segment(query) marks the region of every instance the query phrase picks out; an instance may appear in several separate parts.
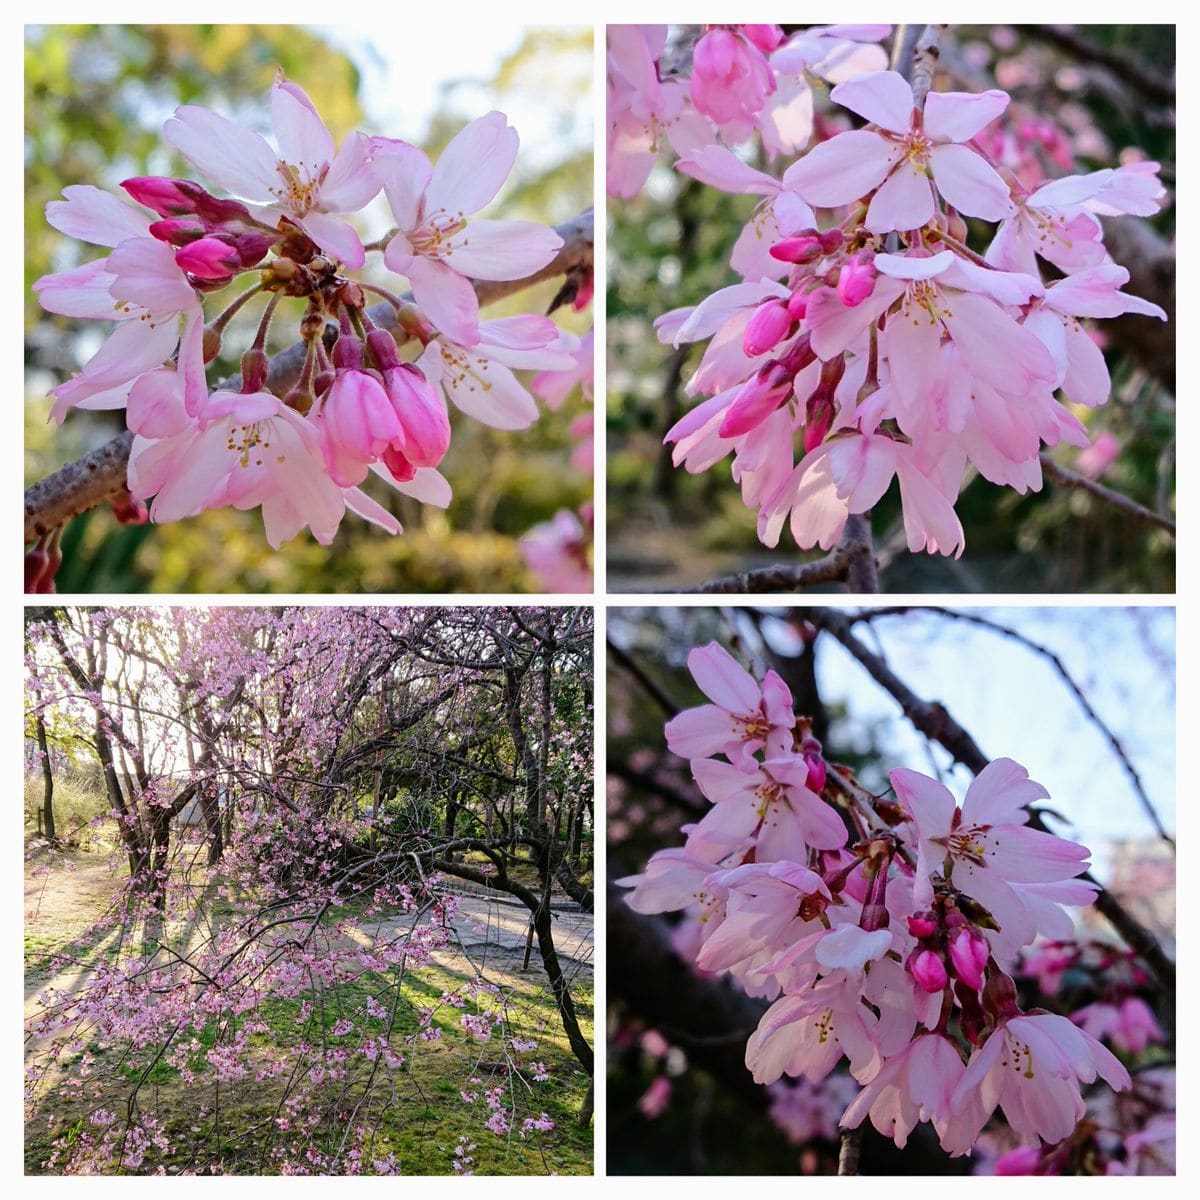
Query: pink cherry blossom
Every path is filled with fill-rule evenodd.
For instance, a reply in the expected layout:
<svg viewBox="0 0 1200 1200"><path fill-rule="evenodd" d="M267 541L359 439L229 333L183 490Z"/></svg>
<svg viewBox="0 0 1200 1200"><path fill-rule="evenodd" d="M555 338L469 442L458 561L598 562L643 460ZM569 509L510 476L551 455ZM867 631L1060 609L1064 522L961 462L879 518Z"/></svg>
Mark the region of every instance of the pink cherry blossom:
<svg viewBox="0 0 1200 1200"><path fill-rule="evenodd" d="M1025 1142L1033 1145L1037 1139L1053 1144L1070 1135L1086 1111L1080 1087L1102 1077L1115 1091L1131 1087L1130 1075L1117 1059L1094 1038L1060 1015L1041 1013L1016 1016L1003 1021L972 1056L951 1097L951 1104L964 1112L961 1126L943 1139L943 1148L954 1154L966 1153L994 1108L999 1107L1015 1133Z"/></svg>
<svg viewBox="0 0 1200 1200"><path fill-rule="evenodd" d="M467 347L479 341L478 304L470 279L503 280L524 278L548 264L563 242L551 228L529 221L467 220L493 200L514 166L519 140L503 113L492 112L468 124L447 145L434 166L418 147L384 139L374 139L375 159L397 227L383 254L388 269L409 279L417 303L441 333Z"/></svg>
<svg viewBox="0 0 1200 1200"><path fill-rule="evenodd" d="M995 90L977 94L932 92L927 96L923 112L914 112L910 84L896 71L880 71L856 77L835 87L830 96L877 127L840 134L813 149L789 168L784 182L811 204L826 207L848 204L874 192L866 217L866 227L876 233L920 228L933 218L935 207L932 184L948 203L964 213L995 220L1008 216L1013 207L1006 184L984 158L964 144L1004 111L1010 101L1006 93Z"/></svg>
<svg viewBox="0 0 1200 1200"><path fill-rule="evenodd" d="M749 755L770 741L772 735L783 734L794 727L791 693L781 678L773 671L768 671L761 686L718 644L714 642L689 652L688 666L697 685L713 703L684 711L667 724L667 743L673 753L689 759L722 752L733 763L750 768Z"/></svg>
<svg viewBox="0 0 1200 1200"><path fill-rule="evenodd" d="M363 267L366 256L360 238L352 226L336 214L353 213L365 207L379 191L382 181L372 164L371 140L361 133L352 133L335 153L334 141L303 89L279 75L271 89L271 121L278 149L273 149L263 137L210 110L196 105L182 105L164 126L164 139L213 182L236 196L276 209L301 229L323 250L352 269Z"/></svg>
<svg viewBox="0 0 1200 1200"><path fill-rule="evenodd" d="M952 1097L965 1071L965 1065L956 1046L945 1036L935 1033L918 1036L899 1054L887 1061L880 1070L863 1088L842 1116L841 1125L847 1128L857 1128L868 1115L880 1134L893 1139L898 1148L903 1149L911 1132L919 1122L930 1121L942 1137L958 1119L959 1109L952 1103Z"/></svg>

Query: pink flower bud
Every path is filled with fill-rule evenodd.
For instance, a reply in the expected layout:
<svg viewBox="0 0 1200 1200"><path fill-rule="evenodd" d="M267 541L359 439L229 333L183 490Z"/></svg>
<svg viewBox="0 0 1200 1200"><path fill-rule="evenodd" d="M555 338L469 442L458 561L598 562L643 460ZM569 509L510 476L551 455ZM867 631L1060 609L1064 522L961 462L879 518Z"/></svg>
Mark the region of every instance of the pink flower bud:
<svg viewBox="0 0 1200 1200"><path fill-rule="evenodd" d="M936 916L931 912L923 912L908 917L907 924L910 934L919 939L931 937L937 932L938 924Z"/></svg>
<svg viewBox="0 0 1200 1200"><path fill-rule="evenodd" d="M199 279L213 281L228 278L241 266L237 251L224 241L213 237L204 237L185 246L176 252L175 259L180 268Z"/></svg>
<svg viewBox="0 0 1200 1200"><path fill-rule="evenodd" d="M730 438L746 433L755 428L789 399L792 394L794 373L780 361L773 361L761 368L740 389L726 413L718 430L719 437Z"/></svg>
<svg viewBox="0 0 1200 1200"><path fill-rule="evenodd" d="M822 257L824 253L819 236L815 232L786 238L769 248L769 255L779 261L794 264L805 264L813 262Z"/></svg>
<svg viewBox="0 0 1200 1200"><path fill-rule="evenodd" d="M739 27L743 35L748 41L765 54L769 54L777 48L784 39L784 33L778 25L764 24L744 24Z"/></svg>
<svg viewBox="0 0 1200 1200"><path fill-rule="evenodd" d="M181 185L185 182L161 177L135 177L122 182L121 186L134 200L164 217L188 215L195 213L195 204Z"/></svg>
<svg viewBox="0 0 1200 1200"><path fill-rule="evenodd" d="M948 943L948 953L955 976L970 987L979 990L983 985L983 972L990 954L989 944L982 936L970 929L963 927Z"/></svg>
<svg viewBox="0 0 1200 1200"><path fill-rule="evenodd" d="M159 220L149 225L148 232L156 239L175 246L184 246L204 236L206 231L203 223L191 217L179 217Z"/></svg>
<svg viewBox="0 0 1200 1200"><path fill-rule="evenodd" d="M940 956L931 950L926 949L918 952L910 961L909 969L919 987L927 993L935 993L943 990L948 982L947 972Z"/></svg>
<svg viewBox="0 0 1200 1200"><path fill-rule="evenodd" d="M843 355L823 363L818 384L806 401L804 438L805 452L811 452L823 442L836 416L835 391L845 371L845 359Z"/></svg>
<svg viewBox="0 0 1200 1200"><path fill-rule="evenodd" d="M383 372L385 389L393 405L403 433L402 450L407 461L416 467L435 467L444 456L451 440L451 429L444 401L418 368L410 364L401 364Z"/></svg>
<svg viewBox="0 0 1200 1200"><path fill-rule="evenodd" d="M343 487L356 486L365 478L369 464L381 457L394 442L402 444L403 434L394 407L380 382L372 375L357 369L339 369L320 410L320 424L327 467L334 482Z"/></svg>
<svg viewBox="0 0 1200 1200"><path fill-rule="evenodd" d="M794 322L787 305L778 300L770 300L759 306L748 322L743 335L743 350L748 357L755 357L768 351L789 335Z"/></svg>
<svg viewBox="0 0 1200 1200"><path fill-rule="evenodd" d="M841 266L838 277L836 291L843 305L847 307L856 307L871 295L875 287L876 272L872 261L861 253L854 256Z"/></svg>
<svg viewBox="0 0 1200 1200"><path fill-rule="evenodd" d="M787 302L787 309L793 320L798 321L803 320L807 310L808 294L797 290L790 297Z"/></svg>

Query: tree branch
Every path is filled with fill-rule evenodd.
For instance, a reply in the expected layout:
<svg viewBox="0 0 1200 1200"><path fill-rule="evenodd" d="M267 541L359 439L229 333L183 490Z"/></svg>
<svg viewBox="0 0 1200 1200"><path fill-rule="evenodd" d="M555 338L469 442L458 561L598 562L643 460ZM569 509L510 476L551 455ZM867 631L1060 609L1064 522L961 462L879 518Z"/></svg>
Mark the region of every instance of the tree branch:
<svg viewBox="0 0 1200 1200"><path fill-rule="evenodd" d="M805 618L834 637L900 705L904 714L917 730L938 743L975 774L979 774L990 761L968 732L954 720L941 704L922 700L890 670L887 664L853 635L851 619L838 609L805 609ZM1099 890L1094 904L1127 943L1143 959L1173 1001L1176 989L1176 966L1152 934L1128 912L1117 898L1100 884L1090 872L1078 877L1095 885ZM1030 809L1029 827L1048 832L1039 812Z"/></svg>
<svg viewBox="0 0 1200 1200"><path fill-rule="evenodd" d="M106 502L126 486L127 465L134 435L127 430L105 444L25 490L25 541L27 545L73 518ZM564 244L551 263L524 279L507 281L477 281L475 287L481 307L570 271L591 266L594 252L592 210L556 228ZM271 359L269 385L278 394L283 394L298 378L305 357L305 343L299 342ZM376 325L399 333L394 326L395 310L388 301L368 308L368 315ZM241 385L240 374L225 383L226 387L236 391Z"/></svg>
<svg viewBox="0 0 1200 1200"><path fill-rule="evenodd" d="M1025 25L1021 31L1033 39L1040 40L1068 53L1077 60L1096 64L1106 69L1114 76L1152 100L1170 107L1175 106L1175 78L1165 79L1161 73L1153 72L1141 63L1095 43L1072 25Z"/></svg>
<svg viewBox="0 0 1200 1200"><path fill-rule="evenodd" d="M1177 534L1175 521L1138 503L1130 498L1088 477L1057 464L1046 451L1040 455L1043 473L1057 483L1087 492L1120 511L1165 530L1173 537Z"/></svg>

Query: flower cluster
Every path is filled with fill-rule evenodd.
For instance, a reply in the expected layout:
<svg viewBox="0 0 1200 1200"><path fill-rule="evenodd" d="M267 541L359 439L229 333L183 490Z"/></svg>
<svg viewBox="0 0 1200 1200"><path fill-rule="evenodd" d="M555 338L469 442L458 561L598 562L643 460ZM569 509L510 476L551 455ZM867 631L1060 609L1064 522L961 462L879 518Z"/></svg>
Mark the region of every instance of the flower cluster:
<svg viewBox="0 0 1200 1200"><path fill-rule="evenodd" d="M659 318L655 328L665 344L709 343L686 389L702 400L667 432L675 463L697 473L732 455L732 471L765 545L775 547L786 524L801 548L835 546L850 515L868 512L898 480L909 549L959 555L965 541L954 503L971 472L1021 493L1041 489L1041 447L1090 444L1078 412L1105 404L1110 390L1109 368L1085 321L1133 313L1167 319L1161 307L1122 291L1130 276L1106 252L1100 216L1156 214L1164 197L1156 163L1144 162L1035 182L1010 170L1000 155L1007 92L922 92L896 71L881 69L884 26L829 27L787 40L776 26L710 27L692 47L690 85L673 68L665 27L636 27L610 31L610 192L629 197L642 187L663 134L677 153L676 171L722 191L759 197L752 217L734 246L730 263L742 281ZM835 83L829 97L862 124L815 118L805 71ZM733 148L755 134L769 157L786 159L778 175L757 169Z"/></svg>
<svg viewBox="0 0 1200 1200"><path fill-rule="evenodd" d="M997 759L978 774L960 805L943 783L906 768L890 771L891 798L865 793L844 768L828 763L781 677L769 670L760 684L715 642L689 653L689 669L710 704L682 712L666 725L667 745L689 761L695 784L712 806L687 832L685 845L654 853L642 874L621 880L636 911L684 913L674 942L703 972L726 973L749 994L771 1002L746 1047L746 1065L762 1085L788 1076L819 1084L843 1061L861 1088L840 1117L843 1127L856 1127L867 1118L901 1148L918 1122L931 1122L948 1154L969 1154L997 1106L1023 1144L1059 1143L1086 1112L1081 1091L1100 1076L1115 1090L1130 1088L1128 1070L1086 1029L1043 1009L1022 1010L1012 975L1022 950L1039 937L1068 940L1074 925L1064 906L1090 904L1095 886L1077 878L1087 868L1088 849L1031 826L1029 805L1048 795L1014 760Z"/></svg>
<svg viewBox="0 0 1200 1200"><path fill-rule="evenodd" d="M478 219L513 169L519 138L499 111L473 120L450 141L434 165L418 146L355 132L338 147L304 91L280 76L269 96L274 143L207 108L185 104L164 124L163 139L211 183L236 199L218 197L190 179L129 178L121 185L135 205L89 184L72 186L46 208L49 224L72 237L111 249L105 257L41 278L34 286L44 309L71 317L116 321L115 331L72 379L54 389L54 416L61 421L70 408L123 409L134 438L127 479L134 504L151 499L149 519L171 522L214 507L260 508L269 542L276 547L307 527L319 542L330 543L347 508L394 534L402 530L390 512L361 489L369 473L416 500L446 507L451 489L437 469L452 440L448 402L487 426L522 430L538 419L538 405L513 370L572 371L579 340L539 314L481 320L475 282L520 280L550 264L563 243L553 230L533 222ZM268 298L257 334L241 357L241 380L210 390L205 367L217 359L233 316L259 295ZM271 323L286 306L298 307L304 352L290 371L270 364L264 348ZM391 211L391 232L367 247L346 217L362 210L382 193ZM381 251L386 270L409 281L412 301L347 274L365 268L368 250ZM205 314L206 297L249 275L255 282L215 315ZM366 294L381 295L391 308L367 311ZM418 347L415 361L402 361L402 347Z"/></svg>

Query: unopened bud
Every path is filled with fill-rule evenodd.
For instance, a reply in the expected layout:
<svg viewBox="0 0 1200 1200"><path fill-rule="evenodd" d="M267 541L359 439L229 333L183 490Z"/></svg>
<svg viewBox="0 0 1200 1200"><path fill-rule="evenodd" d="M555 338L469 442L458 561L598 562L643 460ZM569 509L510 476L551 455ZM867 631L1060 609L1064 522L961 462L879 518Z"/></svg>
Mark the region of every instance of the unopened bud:
<svg viewBox="0 0 1200 1200"><path fill-rule="evenodd" d="M122 182L121 186L134 200L164 217L187 215L195 212L195 204L181 185L185 182L161 177L135 177Z"/></svg>
<svg viewBox="0 0 1200 1200"><path fill-rule="evenodd" d="M742 35L753 45L766 55L778 48L785 36L780 26L768 24L742 24L740 28Z"/></svg>
<svg viewBox="0 0 1200 1200"><path fill-rule="evenodd" d="M909 970L918 986L926 992L932 994L943 990L950 979L940 956L932 950L926 949L917 952L909 961Z"/></svg>
<svg viewBox="0 0 1200 1200"><path fill-rule="evenodd" d="M836 286L837 295L845 307L857 307L873 293L877 273L873 265L874 255L869 252L861 252L845 262L839 270Z"/></svg>
<svg viewBox="0 0 1200 1200"><path fill-rule="evenodd" d="M216 360L220 354L222 346L222 334L212 326L206 326L203 333L202 345L203 349L203 360L205 364L209 364Z"/></svg>
<svg viewBox="0 0 1200 1200"><path fill-rule="evenodd" d="M787 238L770 247L769 254L778 261L798 265L811 263L824 256L819 236L815 232L808 234L802 234Z"/></svg>
<svg viewBox="0 0 1200 1200"><path fill-rule="evenodd" d="M787 302L787 309L793 320L800 321L806 314L809 297L807 293L796 290L789 298Z"/></svg>
<svg viewBox="0 0 1200 1200"><path fill-rule="evenodd" d="M252 347L243 353L241 359L242 393L249 393L264 391L270 368L270 363L265 351L260 348Z"/></svg>
<svg viewBox="0 0 1200 1200"><path fill-rule="evenodd" d="M965 926L948 943L947 950L955 976L969 986L977 989L983 987L983 972L990 955L990 951L987 941L982 937Z"/></svg>
<svg viewBox="0 0 1200 1200"><path fill-rule="evenodd" d="M836 389L845 372L845 357L841 355L822 364L818 385L806 400L804 438L806 453L816 449L824 440L837 413L834 400Z"/></svg>
<svg viewBox="0 0 1200 1200"><path fill-rule="evenodd" d="M907 924L910 934L916 938L921 939L928 938L934 935L938 929L938 923L936 915L931 912L928 911L911 915L907 919Z"/></svg>
<svg viewBox="0 0 1200 1200"><path fill-rule="evenodd" d="M718 436L725 438L737 437L757 427L791 397L794 383L794 373L781 361L772 361L761 368L741 387L726 413L718 430Z"/></svg>
<svg viewBox="0 0 1200 1200"><path fill-rule="evenodd" d="M756 357L767 352L788 336L794 324L794 320L786 304L779 300L769 300L758 307L747 324L743 336L743 350L747 357Z"/></svg>
<svg viewBox="0 0 1200 1200"><path fill-rule="evenodd" d="M178 247L184 246L203 237L206 231L202 223L191 217L180 217L163 219L150 224L148 228L150 235L156 239Z"/></svg>
<svg viewBox="0 0 1200 1200"><path fill-rule="evenodd" d="M204 237L185 246L176 252L175 259L180 268L201 280L214 281L228 279L241 264L237 251L227 243L216 237Z"/></svg>

